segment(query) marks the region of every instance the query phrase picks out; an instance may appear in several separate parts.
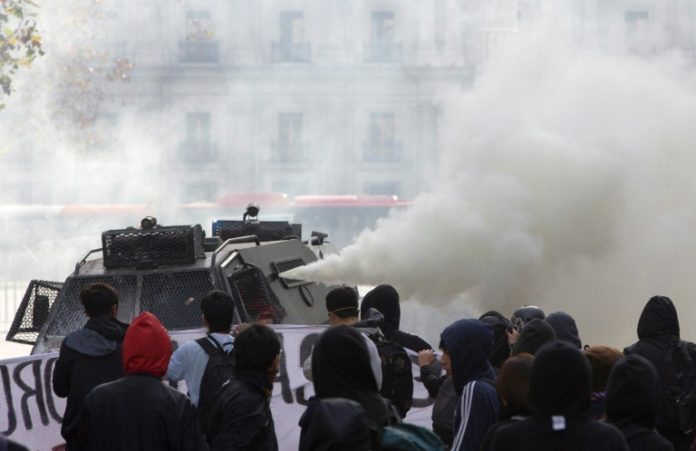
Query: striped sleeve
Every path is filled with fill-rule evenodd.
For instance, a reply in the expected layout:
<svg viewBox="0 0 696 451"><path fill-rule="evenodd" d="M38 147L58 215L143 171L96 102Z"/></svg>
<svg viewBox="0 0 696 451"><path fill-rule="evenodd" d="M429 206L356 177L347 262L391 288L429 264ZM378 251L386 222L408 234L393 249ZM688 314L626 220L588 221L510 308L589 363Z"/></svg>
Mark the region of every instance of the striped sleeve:
<svg viewBox="0 0 696 451"><path fill-rule="evenodd" d="M455 425L455 434L452 448L452 451L478 451L489 428L497 419L497 408L492 401L486 394L485 382L472 381L465 385L457 407L459 423Z"/></svg>

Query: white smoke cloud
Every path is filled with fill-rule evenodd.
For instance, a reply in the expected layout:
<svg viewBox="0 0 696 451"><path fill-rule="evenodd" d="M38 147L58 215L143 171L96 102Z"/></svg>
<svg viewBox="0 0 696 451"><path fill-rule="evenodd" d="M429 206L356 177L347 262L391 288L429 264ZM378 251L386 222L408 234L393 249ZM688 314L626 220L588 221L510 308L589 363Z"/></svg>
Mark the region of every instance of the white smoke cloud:
<svg viewBox="0 0 696 451"><path fill-rule="evenodd" d="M696 97L692 83L683 78L678 58L646 59L579 50L560 37L543 33L518 39L496 53L471 91L443 93L445 119L440 136L445 147L440 176L430 192L419 196L408 211L395 214L364 233L338 255L297 270L296 276L328 282L372 284L384 282L394 284L403 296L429 305L444 306L463 293L476 310L500 309L507 316L518 306L533 302L548 311L565 310L575 316L586 343L622 345L633 339L638 314L651 294L672 295L683 318L696 311L688 302L691 296L690 276L694 270L696 208L693 203L696 136ZM686 335L696 335L694 328L682 327Z"/></svg>

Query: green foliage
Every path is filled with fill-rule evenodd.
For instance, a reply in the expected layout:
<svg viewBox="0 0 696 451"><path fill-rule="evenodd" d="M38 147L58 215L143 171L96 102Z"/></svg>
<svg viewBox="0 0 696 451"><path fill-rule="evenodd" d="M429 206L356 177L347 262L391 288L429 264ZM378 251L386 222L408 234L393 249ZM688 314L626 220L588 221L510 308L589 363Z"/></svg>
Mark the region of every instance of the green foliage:
<svg viewBox="0 0 696 451"><path fill-rule="evenodd" d="M9 96L12 91L12 78L19 69L30 67L35 58L44 54L40 35L36 26L36 11L38 7L32 0L0 0L0 100L5 96ZM0 103L0 110L4 109L4 104Z"/></svg>

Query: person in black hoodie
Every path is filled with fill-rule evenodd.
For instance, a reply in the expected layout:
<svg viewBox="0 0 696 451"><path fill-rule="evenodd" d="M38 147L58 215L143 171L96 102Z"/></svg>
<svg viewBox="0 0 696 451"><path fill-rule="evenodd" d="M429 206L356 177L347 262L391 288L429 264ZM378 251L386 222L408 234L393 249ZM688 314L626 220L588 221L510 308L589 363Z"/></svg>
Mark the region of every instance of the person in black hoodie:
<svg viewBox="0 0 696 451"><path fill-rule="evenodd" d="M582 349L582 344L574 318L567 313L559 311L549 314L544 320L551 326L555 333L555 335L558 340L565 341L574 345L579 349Z"/></svg>
<svg viewBox="0 0 696 451"><path fill-rule="evenodd" d="M244 450L253 451L276 451L278 446L270 404L273 386L273 381L279 370L281 345L277 334L268 326L256 324L246 328L236 337L233 352L236 362L234 377L225 384L213 408L213 413L207 436L212 451Z"/></svg>
<svg viewBox="0 0 696 451"><path fill-rule="evenodd" d="M500 401L494 385L495 374L488 360L493 348L493 332L490 326L477 319L464 319L454 322L441 333L442 367L452 375L453 386L458 397L454 420L454 436L451 451L478 450L489 427L497 420L500 409Z"/></svg>
<svg viewBox="0 0 696 451"><path fill-rule="evenodd" d="M629 451L621 431L610 425L589 418L591 381L591 375L588 362L578 349L567 343L555 341L542 347L535 356L531 375L529 397L532 416L528 419L501 427L493 437L493 451L554 451L558 450L571 451Z"/></svg>
<svg viewBox="0 0 696 451"><path fill-rule="evenodd" d="M677 414L674 400L665 395L665 387L663 381L667 379L673 379L675 374L674 356L680 354L682 349L686 349L694 360L696 360L696 345L680 340L680 328L676 309L670 298L663 296L653 296L644 307L639 320L637 330L639 341L624 349L624 355L638 354L651 362L658 372L659 392L663 394L658 410L656 425L657 430L672 443L676 450L686 450L694 439L694 432L687 434L682 433L679 428ZM685 374L686 378L696 378L696 374ZM670 358L671 364L666 358Z"/></svg>
<svg viewBox="0 0 696 451"><path fill-rule="evenodd" d="M510 348L508 340L508 334L512 332L513 328L513 324L499 312L495 311L488 311L479 317L480 320L488 324L493 328L494 334L494 347L489 357L489 361L497 373L510 355Z"/></svg>
<svg viewBox="0 0 696 451"><path fill-rule="evenodd" d="M370 307L376 309L384 316L384 322L379 325L383 333L387 339L415 352L427 349L432 349L431 345L417 335L410 334L399 330L400 322L400 313L399 294L393 286L386 284L381 284L376 287L365 295L362 301L360 308L361 320L365 320Z"/></svg>
<svg viewBox="0 0 696 451"><path fill-rule="evenodd" d="M657 433L654 427L657 414L658 381L656 371L651 363L638 355L630 355L619 360L614 366L610 374L606 394L606 411L607 421L620 429L626 439L631 451L673 451L673 446L669 441Z"/></svg>
<svg viewBox="0 0 696 451"><path fill-rule="evenodd" d="M123 375L121 356L121 347L128 325L117 320L116 315L119 301L117 293L113 287L102 283L96 283L81 289L80 300L89 319L83 328L66 336L61 345L59 356L56 362L52 380L53 390L58 397L68 397L60 434L66 439L66 451L76 450L77 430L85 398L92 389L101 384L115 380Z"/></svg>
<svg viewBox="0 0 696 451"><path fill-rule="evenodd" d="M315 345L312 357L312 369L315 394L317 399L335 398L345 398L358 402L363 408L368 419L378 427L385 426L399 420L391 403L380 395L369 352L365 340L360 332L353 327L345 326L335 326L324 331ZM300 426L305 430L311 420L313 410L311 402L300 421Z"/></svg>
<svg viewBox="0 0 696 451"><path fill-rule="evenodd" d="M146 311L134 319L125 336L123 343L123 365L125 376L115 381L99 385L87 395L78 433L80 450L119 451L207 451L205 437L201 430L196 408L186 395L163 383L161 379L166 372L172 352L172 346L168 333L156 316Z"/></svg>
<svg viewBox="0 0 696 451"><path fill-rule="evenodd" d="M511 352L512 356L524 353L535 355L540 348L549 342L556 340L556 336L552 327L544 319L532 319L524 325L520 334L516 342L513 346Z"/></svg>

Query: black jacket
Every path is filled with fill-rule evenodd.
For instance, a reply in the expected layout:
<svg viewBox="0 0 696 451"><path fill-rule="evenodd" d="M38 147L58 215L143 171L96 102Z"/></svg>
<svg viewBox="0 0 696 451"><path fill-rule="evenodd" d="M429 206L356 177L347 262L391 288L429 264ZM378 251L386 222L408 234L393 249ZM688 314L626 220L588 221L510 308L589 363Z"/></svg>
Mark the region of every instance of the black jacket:
<svg viewBox="0 0 696 451"><path fill-rule="evenodd" d="M511 450L522 451L629 451L623 436L614 426L593 420L589 417L591 384L591 374L588 362L579 350L572 345L557 341L543 346L536 355L533 365L530 382L529 397L533 415L528 419L511 423L502 427L494 433L492 450L503 451Z"/></svg>
<svg viewBox="0 0 696 451"><path fill-rule="evenodd" d="M84 400L88 393L98 385L118 379L124 375L121 354L122 342L128 325L120 322L113 317L105 315L100 315L88 320L84 328L70 334L63 340L60 351L53 373L52 383L55 394L60 397L67 397L66 408L62 424L61 433L66 441L68 450L73 449L76 437L79 420L83 407Z"/></svg>
<svg viewBox="0 0 696 451"><path fill-rule="evenodd" d="M696 344L685 342L679 339L680 328L676 310L672 302L668 297L660 296L653 296L644 307L639 320L637 331L639 341L623 350L625 355L640 355L652 363L657 372L659 385L658 392L664 393L664 389L661 378L669 372L665 368L665 356L668 352L672 352L673 348L685 344L694 359L696 357ZM656 428L673 442L676 448L689 443L693 440L694 434L682 434L678 429L677 420L669 417L671 411L668 398L663 396L662 403L658 405L658 412L656 422Z"/></svg>
<svg viewBox="0 0 696 451"><path fill-rule="evenodd" d="M607 421L619 428L624 435L631 451L671 451L674 447L654 430L658 407L658 383L656 371L651 363L638 355L632 355L623 358L616 363L610 374L606 394L606 407Z"/></svg>
<svg viewBox="0 0 696 451"><path fill-rule="evenodd" d="M201 431L196 408L185 395L162 383L160 379L149 374L132 374L115 381L97 387L87 396L80 432L81 450L118 451L195 451L208 449L204 436Z"/></svg>
<svg viewBox="0 0 696 451"><path fill-rule="evenodd" d="M213 413L207 436L212 451L276 451L278 447L273 419L267 395L269 388L268 376L266 372L260 371L235 371L235 377L224 386L223 390L213 408Z"/></svg>
<svg viewBox="0 0 696 451"><path fill-rule="evenodd" d="M342 398L328 398L321 400L314 396L309 402L305 411L299 421L301 431L299 451L333 451L340 450L363 451L372 449L374 424L371 424L362 407L358 402Z"/></svg>

